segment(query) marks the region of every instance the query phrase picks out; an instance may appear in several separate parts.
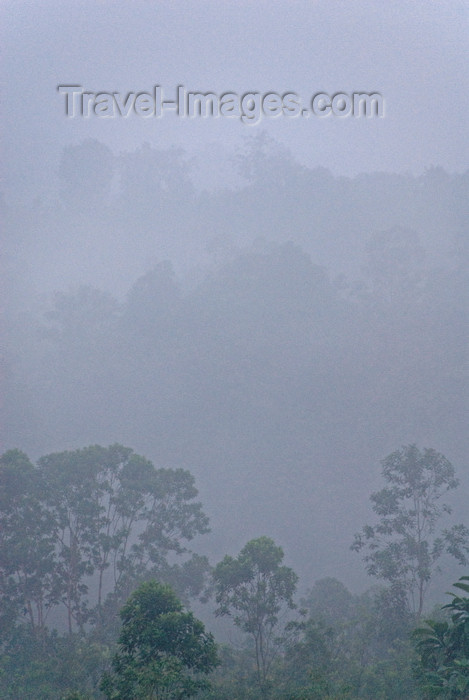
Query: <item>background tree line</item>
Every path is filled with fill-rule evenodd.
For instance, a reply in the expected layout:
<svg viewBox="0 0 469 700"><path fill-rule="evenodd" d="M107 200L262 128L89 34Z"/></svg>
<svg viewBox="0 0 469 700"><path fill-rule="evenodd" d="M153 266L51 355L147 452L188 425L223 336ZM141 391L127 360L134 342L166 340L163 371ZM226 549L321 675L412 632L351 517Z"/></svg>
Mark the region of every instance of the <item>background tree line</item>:
<svg viewBox="0 0 469 700"><path fill-rule="evenodd" d="M270 140L253 139L232 165L232 187L223 180L211 191L201 191L196 181L197 169L184 152L147 146L116 156L103 144L89 140L66 148L49 198L11 206L0 200L4 224L3 277L8 300L3 319L1 451L20 445L33 458L74 446L122 442L159 464L192 471L213 527L205 542L211 558L221 558L230 544L224 536L226 521L239 549L256 532L267 532L284 543L300 576L311 579L327 573L342 578L344 561L353 587L364 586L363 571L342 533L358 530L362 523L362 493L378 489L374 464L401 443L436 444L455 464L463 464L467 451L464 419L467 395L466 288L467 249L465 231L468 173L451 174L434 167L419 175L375 173L340 178L323 168L305 168ZM469 476L461 470L462 489L455 493L454 505L463 515ZM303 544L316 529L324 534L305 557ZM231 503L247 505L241 524Z"/></svg>

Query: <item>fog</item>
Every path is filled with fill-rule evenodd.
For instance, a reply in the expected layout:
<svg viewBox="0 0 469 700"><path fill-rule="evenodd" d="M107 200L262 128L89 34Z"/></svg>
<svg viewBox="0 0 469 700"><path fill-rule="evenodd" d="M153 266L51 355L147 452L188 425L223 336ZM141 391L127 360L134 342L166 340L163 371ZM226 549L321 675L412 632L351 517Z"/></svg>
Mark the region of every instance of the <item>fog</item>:
<svg viewBox="0 0 469 700"><path fill-rule="evenodd" d="M2 2L5 88L3 153L2 240L2 452L17 446L32 458L88 445L122 443L162 467L191 470L212 531L196 540L196 549L215 562L227 552L234 555L249 539L266 534L281 544L305 591L320 577L335 576L356 592L371 585L359 557L350 550L353 533L372 518L370 494L381 487L380 461L392 451L410 443L439 450L454 464L461 483L453 499L455 519L465 519L469 489L467 429L467 211L469 176L466 141L461 128L467 115L467 18L463 3L316 2L159 3L149 2ZM251 126L223 119L177 120L66 118L58 84L78 84L95 91L145 91L160 83L172 94L178 85L205 92L294 91L306 97L317 92L380 91L387 108L383 119L265 120ZM461 571L447 563L435 596Z"/></svg>

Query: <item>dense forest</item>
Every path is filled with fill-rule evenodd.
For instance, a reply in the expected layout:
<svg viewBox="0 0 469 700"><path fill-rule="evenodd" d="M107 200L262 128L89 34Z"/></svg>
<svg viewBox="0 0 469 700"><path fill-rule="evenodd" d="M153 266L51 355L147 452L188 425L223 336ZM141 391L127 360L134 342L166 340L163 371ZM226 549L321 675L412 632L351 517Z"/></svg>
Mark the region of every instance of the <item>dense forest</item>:
<svg viewBox="0 0 469 700"><path fill-rule="evenodd" d="M362 553L367 571L380 585L354 596L343 583L332 577L316 580L304 598L297 599L298 574L284 563L284 550L265 534L246 543L237 556L227 555L215 565L189 548L189 543L210 528L190 472L161 468L117 443L107 448L96 446L46 455L35 464L20 450L9 450L0 459L0 618L2 633L0 652L0 689L4 700L74 700L106 697L110 700L198 698L272 700L446 698L468 698L469 688L469 597L458 594L432 619L423 619L426 591L441 557L447 554L466 567L469 563L469 530L463 523L452 524L446 494L459 486L453 465L440 453L410 445L395 451L382 461L383 489L370 495L378 522L356 534L351 547ZM233 641L218 644L192 612L184 608L197 599L240 633ZM468 575L454 585L469 595Z"/></svg>
<svg viewBox="0 0 469 700"><path fill-rule="evenodd" d="M0 202L5 228L2 283L9 296L3 312L0 490L0 696L6 700L163 699L194 697L204 700L389 700L469 697L468 476L464 418L467 410L467 247L464 232L469 172L455 176L433 167L421 175L374 173L349 178L300 165L285 151L263 137L246 142L246 152L232 163L230 187L200 188L196 166L182 150L144 147L117 155L97 140L66 147L55 180L36 201Z"/></svg>
<svg viewBox="0 0 469 700"><path fill-rule="evenodd" d="M452 503L463 520L469 480L466 466L467 254L464 232L469 177L434 168L419 176L374 173L353 178L337 177L324 169L308 170L266 139L253 139L232 166L239 179L233 189L198 190L196 169L184 152L146 147L117 156L95 140L65 149L50 197L5 207L4 285L9 297L3 313L3 358L2 450L19 447L35 459L44 454L94 444L125 443L161 466L190 470L194 475L213 528L204 545L206 554L217 558L263 531L284 542L293 566L308 580L322 574L350 579L354 591L366 586L366 580L342 533L357 530L366 518L367 493L379 485L378 461L401 444L432 445L458 467L462 485ZM444 591L445 579L441 577L435 603Z"/></svg>
<svg viewBox="0 0 469 700"><path fill-rule="evenodd" d="M1 85L0 234L0 700L469 700L469 362L469 140L464 138L468 110L469 8L466 0L293 0L4 0L0 2Z"/></svg>

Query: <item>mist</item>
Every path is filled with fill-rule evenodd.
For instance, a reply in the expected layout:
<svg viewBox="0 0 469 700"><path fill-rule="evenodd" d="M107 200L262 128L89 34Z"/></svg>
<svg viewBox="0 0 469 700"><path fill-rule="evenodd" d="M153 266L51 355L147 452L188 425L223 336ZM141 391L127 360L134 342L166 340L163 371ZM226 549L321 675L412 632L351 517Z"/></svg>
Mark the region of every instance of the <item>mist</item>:
<svg viewBox="0 0 469 700"><path fill-rule="evenodd" d="M55 203L15 212L7 258L10 290L16 290L6 312L5 449L20 445L33 456L89 444L124 443L161 465L191 469L212 522L211 551L219 553L262 531L278 537L309 578L327 573L338 577L360 567L344 535L360 525L371 488L379 483L379 461L397 446L410 443L435 445L458 465L464 479L466 389L463 382L467 345L464 216L469 174L455 175L436 167L419 176L371 174L349 178L302 166L274 142L252 141L247 155L239 159L239 174L250 179L236 188L197 192L183 152L158 151L146 145L116 160L102 143L90 140L64 150L60 168L62 179Z"/></svg>
<svg viewBox="0 0 469 700"><path fill-rule="evenodd" d="M211 530L195 532L191 548L214 564L226 554L235 556L249 540L268 535L284 549L286 562L298 575L302 596L320 579L337 578L356 596L377 583L351 548L354 533L375 517L369 495L383 487L382 460L406 444L437 450L453 464L460 484L448 497L454 522L466 521L469 487L467 427L468 284L467 207L469 196L467 141L462 132L467 106L466 42L467 12L460 2L437 5L370 2L320 3L90 3L4 3L5 79L2 197L2 355L1 452L20 449L35 463L43 456L92 446L125 445L161 469L190 471ZM98 93L150 90L157 83L173 93L179 84L201 92L295 92L305 98L318 92L380 91L386 104L384 118L262 119L255 126L221 119L178 119L172 114L159 120L68 118L57 85L80 84ZM464 570L447 558L429 586L428 605L436 602ZM232 639L205 604L193 601L196 611L226 639Z"/></svg>

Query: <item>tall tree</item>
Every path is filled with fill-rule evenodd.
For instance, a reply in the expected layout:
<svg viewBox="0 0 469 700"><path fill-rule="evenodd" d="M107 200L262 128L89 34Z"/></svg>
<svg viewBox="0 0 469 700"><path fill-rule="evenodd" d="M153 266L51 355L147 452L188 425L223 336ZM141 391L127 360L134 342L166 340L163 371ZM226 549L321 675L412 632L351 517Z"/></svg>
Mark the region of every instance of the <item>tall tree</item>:
<svg viewBox="0 0 469 700"><path fill-rule="evenodd" d="M0 457L0 619L4 640L7 630L13 626L19 617L26 618L35 634L43 635L48 611L56 602L54 582L55 558L55 522L43 505L44 486L37 471L24 453L18 450L10 450Z"/></svg>
<svg viewBox="0 0 469 700"><path fill-rule="evenodd" d="M99 480L101 449L97 447L69 452L56 453L42 457L39 461L40 473L47 487L46 504L56 523L57 531L57 563L54 575L60 591L60 599L67 611L67 624L69 633L72 634L75 622L82 633L90 613L87 598L88 586L85 580L94 573L99 544L99 535L102 518L102 508L100 503L101 487Z"/></svg>
<svg viewBox="0 0 469 700"><path fill-rule="evenodd" d="M388 486L370 496L374 511L379 517L379 523L373 526L367 525L356 536L351 548L358 552L364 552L364 560L369 574L388 582L398 598L404 592L412 610L420 617L422 613L426 591L438 561L443 553L447 552L461 564L467 564L469 560L469 529L461 524L441 529L440 522L443 516L451 513L450 505L440 502L446 493L457 488L458 484L453 465L441 454L432 449L420 450L413 444L395 451L382 461L382 474Z"/></svg>
<svg viewBox="0 0 469 700"><path fill-rule="evenodd" d="M232 616L234 622L240 629L251 637L254 643L258 684L264 697L267 697L269 670L273 659L275 647L275 634L279 628L279 616L282 610L295 608L293 600L298 578L295 572L290 568L281 564L284 557L283 550L270 538L264 536L248 542L236 558L227 555L215 568L213 574L216 592L217 615Z"/></svg>
<svg viewBox="0 0 469 700"><path fill-rule="evenodd" d="M47 505L57 524L57 550L58 564L56 573L61 584L61 599L67 610L69 633L76 623L81 631L91 614L87 599L88 587L97 584L97 617L102 617L105 584L112 589L111 602L114 609L124 601L138 582L152 574L160 576L170 569L167 559L169 553L183 554L187 551L184 544L195 536L208 531L208 521L199 502L195 501L197 494L193 476L185 470L156 469L151 462L136 454L129 448L116 444L109 447L93 446L78 450L47 455L39 460L39 465L47 490Z"/></svg>
<svg viewBox="0 0 469 700"><path fill-rule="evenodd" d="M83 632L87 623L96 623L104 629L104 616L112 628L119 608L138 583L152 576L171 582L183 593L198 595L204 586L208 567L207 558L193 555L186 545L194 536L208 531L208 520L197 497L193 476L186 470L156 469L150 461L121 445L116 444L106 448L96 445L77 450L50 454L40 458L36 467L18 449L7 452L0 459L0 583L1 613L4 625L15 625L23 612L34 628L44 628L47 610L61 603L66 609L68 633ZM180 556L178 562L171 554Z"/></svg>

